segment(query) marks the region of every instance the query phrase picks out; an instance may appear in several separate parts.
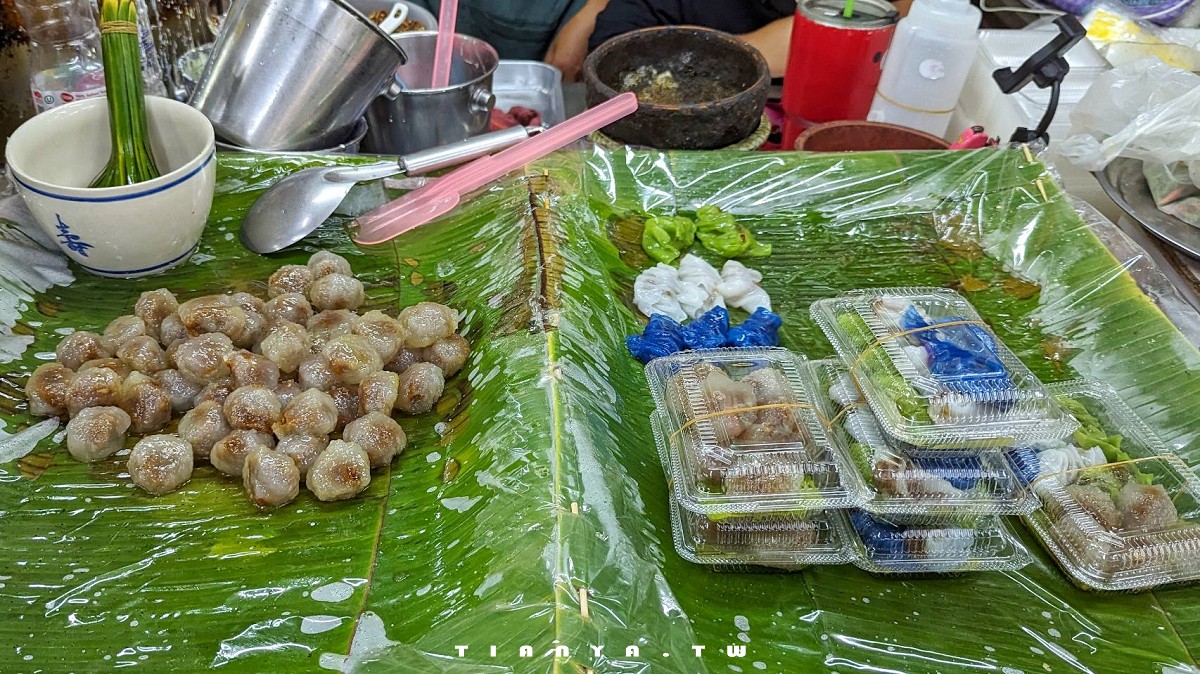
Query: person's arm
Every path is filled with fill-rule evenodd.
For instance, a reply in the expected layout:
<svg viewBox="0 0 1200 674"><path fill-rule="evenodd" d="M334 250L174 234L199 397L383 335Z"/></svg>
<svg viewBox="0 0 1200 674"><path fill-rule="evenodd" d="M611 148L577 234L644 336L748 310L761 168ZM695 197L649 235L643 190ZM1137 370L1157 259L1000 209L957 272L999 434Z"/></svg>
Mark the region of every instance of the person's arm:
<svg viewBox="0 0 1200 674"><path fill-rule="evenodd" d="M687 24L682 9L682 0L610 0L606 8L598 17L593 31L588 41L589 50L593 50L609 39L636 30L651 27ZM713 0L723 2L728 0Z"/></svg>
<svg viewBox="0 0 1200 674"><path fill-rule="evenodd" d="M588 52L588 40L595 28L597 16L607 7L609 0L587 0L584 6L562 26L552 42L543 61L562 70L564 82L573 82L579 80L583 62Z"/></svg>
<svg viewBox="0 0 1200 674"><path fill-rule="evenodd" d="M793 16L788 16L771 22L759 29L739 36L758 49L766 59L772 77L779 77L784 75L787 64L789 46L793 24Z"/></svg>

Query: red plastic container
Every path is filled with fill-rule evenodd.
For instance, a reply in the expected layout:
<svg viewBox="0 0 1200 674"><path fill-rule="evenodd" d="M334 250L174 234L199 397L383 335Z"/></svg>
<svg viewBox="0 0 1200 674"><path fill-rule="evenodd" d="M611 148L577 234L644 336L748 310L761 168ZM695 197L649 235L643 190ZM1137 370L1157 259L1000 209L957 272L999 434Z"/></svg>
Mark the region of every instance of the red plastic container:
<svg viewBox="0 0 1200 674"><path fill-rule="evenodd" d="M792 149L798 135L809 126L823 122L866 119L881 75L883 58L892 38L899 14L886 0L856 0L852 17L848 19L843 16L845 0L803 0L797 6L782 94L782 106L786 115L783 134L783 149Z"/></svg>

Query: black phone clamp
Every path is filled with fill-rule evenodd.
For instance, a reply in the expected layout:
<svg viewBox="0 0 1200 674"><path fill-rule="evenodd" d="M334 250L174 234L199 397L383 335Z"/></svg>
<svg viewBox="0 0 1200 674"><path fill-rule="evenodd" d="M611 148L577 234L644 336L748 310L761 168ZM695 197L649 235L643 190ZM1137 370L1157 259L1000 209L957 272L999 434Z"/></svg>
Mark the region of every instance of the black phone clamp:
<svg viewBox="0 0 1200 674"><path fill-rule="evenodd" d="M1011 94L1020 90L1032 82L1039 88L1051 88L1051 93L1048 106L1036 129L1018 128L1010 140L1015 143L1028 143L1040 140L1049 145L1050 140L1048 130L1057 110L1062 83L1071 68L1064 55L1086 36L1086 30L1074 15L1065 14L1055 19L1054 23L1059 30L1059 34L1016 69L1006 68L996 70L991 74L1004 94Z"/></svg>

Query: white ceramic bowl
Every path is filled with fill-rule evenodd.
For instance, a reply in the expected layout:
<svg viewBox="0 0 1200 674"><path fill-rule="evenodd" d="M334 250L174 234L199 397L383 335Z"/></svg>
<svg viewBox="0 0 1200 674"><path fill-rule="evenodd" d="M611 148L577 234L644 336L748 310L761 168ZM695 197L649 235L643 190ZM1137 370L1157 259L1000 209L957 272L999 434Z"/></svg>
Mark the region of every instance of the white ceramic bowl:
<svg viewBox="0 0 1200 674"><path fill-rule="evenodd" d="M426 30L437 31L437 20L433 13L411 2L400 0L410 8L406 19L418 21L423 24ZM367 16L376 11L388 11L396 4L396 0L348 0L349 4Z"/></svg>
<svg viewBox="0 0 1200 674"><path fill-rule="evenodd" d="M196 248L211 208L215 182L215 139L212 125L203 114L183 103L154 96L146 98L151 145L161 177L135 185L109 188L86 187L108 162L111 144L106 98L97 98L73 103L39 114L19 127L7 142L6 161L17 188L39 224L72 260L88 271L103 276L129 278L158 273L184 262Z"/></svg>

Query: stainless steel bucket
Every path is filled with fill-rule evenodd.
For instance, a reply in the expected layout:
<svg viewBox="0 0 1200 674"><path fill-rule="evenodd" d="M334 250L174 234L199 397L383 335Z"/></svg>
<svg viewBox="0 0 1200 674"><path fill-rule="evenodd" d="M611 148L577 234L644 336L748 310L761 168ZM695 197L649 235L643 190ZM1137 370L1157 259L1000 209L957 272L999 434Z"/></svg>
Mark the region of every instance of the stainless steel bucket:
<svg viewBox="0 0 1200 674"><path fill-rule="evenodd" d="M231 152L245 152L278 155L307 154L358 154L362 140L365 136L368 128L365 118L360 118L356 124L351 136L337 145L326 148L297 151L269 151L250 149L219 141L215 141L218 151Z"/></svg>
<svg viewBox="0 0 1200 674"><path fill-rule="evenodd" d="M408 32L392 36L409 57L407 63L396 69L396 76L406 87L393 99L378 97L367 111L369 131L363 143L363 151L385 154L404 154L452 143L483 132L487 129L489 115L494 103L491 80L500 60L496 50L484 41L464 35L456 35L455 51L451 69L450 86L439 89L430 88L437 32Z"/></svg>
<svg viewBox="0 0 1200 674"><path fill-rule="evenodd" d="M305 150L331 147L347 138L372 101L383 92L397 93L393 74L406 57L400 46L344 0L236 0L229 11L190 102L211 120L219 137L230 144L262 150Z"/></svg>

